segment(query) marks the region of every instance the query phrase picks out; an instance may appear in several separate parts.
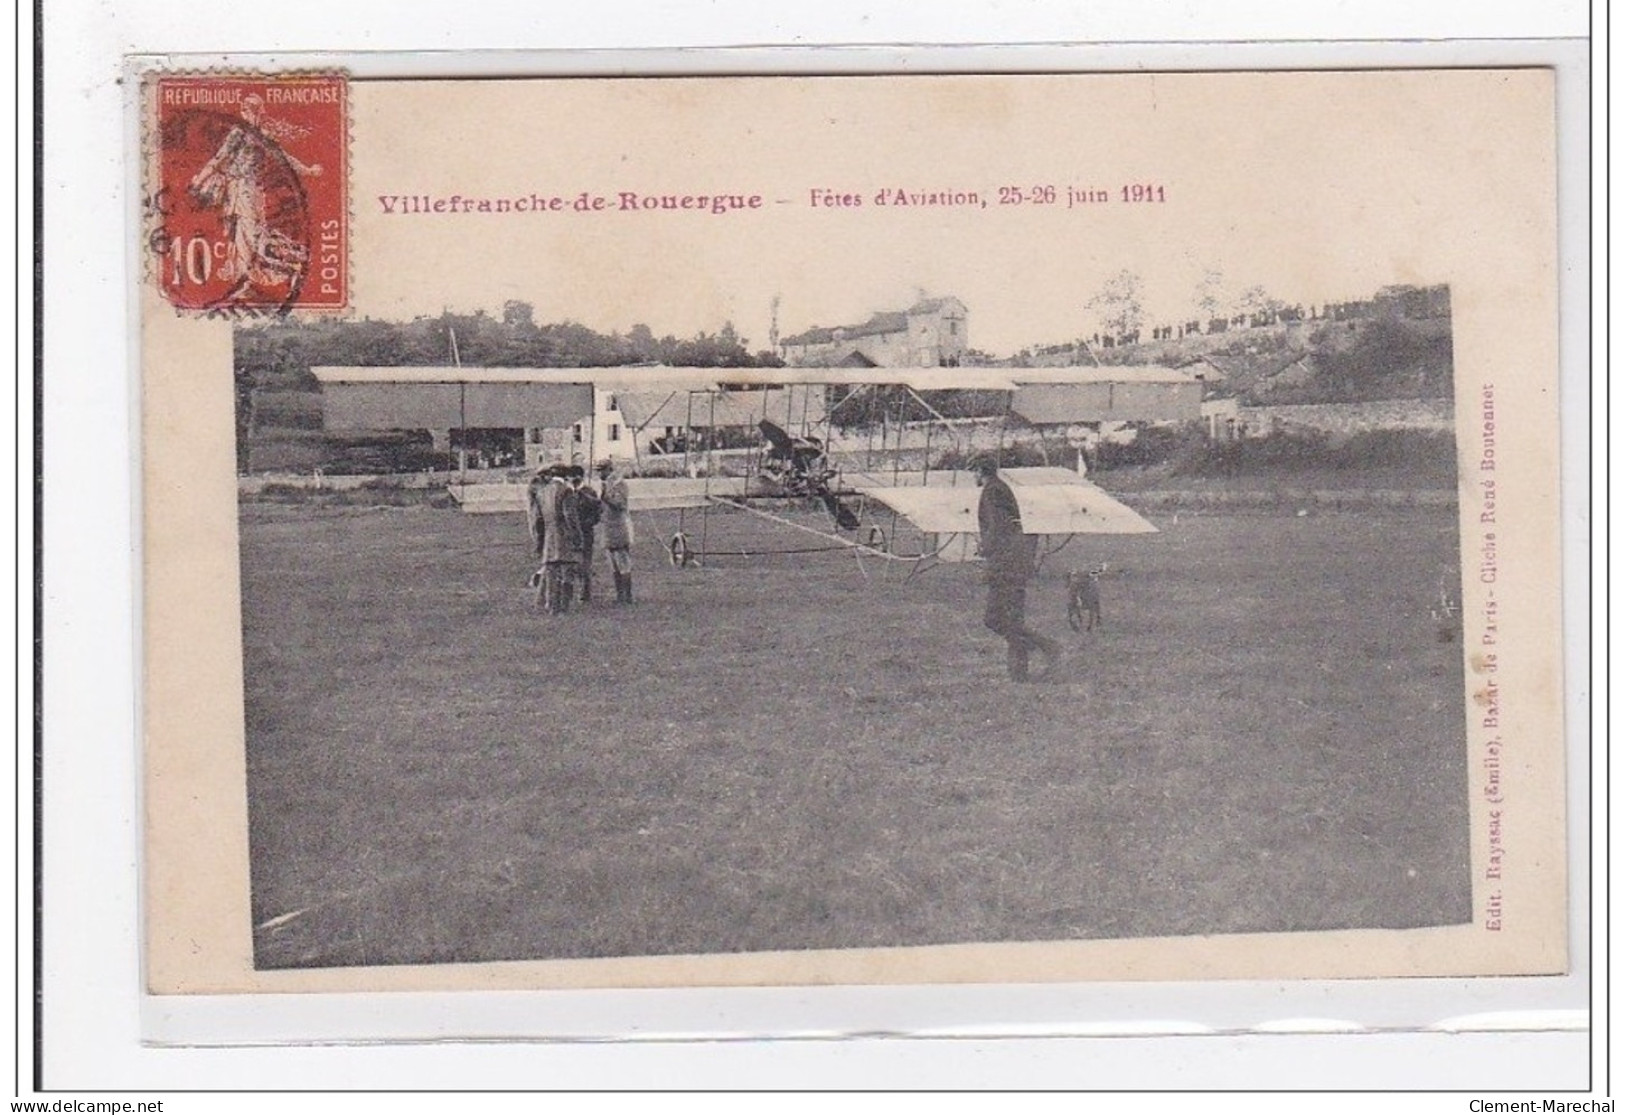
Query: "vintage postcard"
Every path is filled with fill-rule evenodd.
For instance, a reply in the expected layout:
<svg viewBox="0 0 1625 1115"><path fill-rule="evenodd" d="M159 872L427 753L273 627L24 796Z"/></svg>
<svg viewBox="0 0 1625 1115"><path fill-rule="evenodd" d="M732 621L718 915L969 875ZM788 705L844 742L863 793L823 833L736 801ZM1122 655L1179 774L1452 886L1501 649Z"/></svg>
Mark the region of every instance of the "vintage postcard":
<svg viewBox="0 0 1625 1115"><path fill-rule="evenodd" d="M147 74L142 84L141 328L146 972L154 993L990 981L1271 979L1552 974L1569 970L1559 570L1555 89L1548 69L947 76L357 81L337 72Z"/></svg>

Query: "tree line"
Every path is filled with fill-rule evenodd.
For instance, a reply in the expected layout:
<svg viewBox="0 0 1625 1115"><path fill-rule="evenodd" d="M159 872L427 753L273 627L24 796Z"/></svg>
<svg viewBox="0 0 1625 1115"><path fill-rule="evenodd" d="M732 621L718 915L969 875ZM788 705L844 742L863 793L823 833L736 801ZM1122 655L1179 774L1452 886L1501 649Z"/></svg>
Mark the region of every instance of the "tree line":
<svg viewBox="0 0 1625 1115"><path fill-rule="evenodd" d="M752 351L730 322L716 333L701 332L691 337L656 336L647 324L634 325L627 333L602 333L572 321L538 325L532 304L509 300L498 318L483 311L422 316L409 321L319 319L246 325L235 334L235 368L239 382L263 390L314 390L318 386L308 370L315 365L382 366L466 365L488 367L583 367L648 364L703 367L745 367L778 366L783 362L767 350Z"/></svg>

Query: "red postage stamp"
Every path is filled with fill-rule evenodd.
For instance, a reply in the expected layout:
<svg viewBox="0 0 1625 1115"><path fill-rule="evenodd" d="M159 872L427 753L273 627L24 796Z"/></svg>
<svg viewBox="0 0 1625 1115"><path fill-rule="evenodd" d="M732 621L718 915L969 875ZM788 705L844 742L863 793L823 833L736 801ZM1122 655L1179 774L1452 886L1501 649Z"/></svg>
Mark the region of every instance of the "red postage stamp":
<svg viewBox="0 0 1625 1115"><path fill-rule="evenodd" d="M156 124L147 158L157 160L147 199L152 274L168 300L179 309L252 313L341 308L348 304L347 91L345 79L331 74L268 78L224 75L158 78L155 90Z"/></svg>

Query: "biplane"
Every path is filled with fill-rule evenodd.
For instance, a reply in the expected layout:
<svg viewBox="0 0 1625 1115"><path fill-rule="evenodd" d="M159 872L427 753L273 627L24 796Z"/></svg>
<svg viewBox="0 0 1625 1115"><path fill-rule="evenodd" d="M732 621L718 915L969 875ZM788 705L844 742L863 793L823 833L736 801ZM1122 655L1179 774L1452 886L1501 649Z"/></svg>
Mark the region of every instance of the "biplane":
<svg viewBox="0 0 1625 1115"><path fill-rule="evenodd" d="M712 557L843 550L920 569L936 562L974 559L979 491L967 464L975 454L1005 454L1023 429L1099 430L1102 425L1199 419L1204 383L1188 373L1159 367L692 368L631 366L586 368L317 367L326 429L424 429L449 448L454 430L523 429L528 465L615 459L626 468L633 512L676 511L677 523L667 548L675 565L697 565ZM1043 536L1052 553L1077 535L1154 533L1151 523L1073 468L1051 464L1000 469L1016 494L1026 532ZM711 545L711 515L744 513L821 540L816 547L748 550ZM494 483L489 477L448 485L465 511L523 511L525 474L517 473ZM976 392L983 405L975 417L949 418L938 407L943 392Z"/></svg>

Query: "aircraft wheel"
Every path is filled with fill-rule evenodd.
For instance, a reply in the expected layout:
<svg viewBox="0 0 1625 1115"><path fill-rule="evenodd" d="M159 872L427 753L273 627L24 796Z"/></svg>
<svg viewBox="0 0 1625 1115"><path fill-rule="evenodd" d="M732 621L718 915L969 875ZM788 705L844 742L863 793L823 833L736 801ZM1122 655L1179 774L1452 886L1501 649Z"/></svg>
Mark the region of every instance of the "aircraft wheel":
<svg viewBox="0 0 1625 1115"><path fill-rule="evenodd" d="M674 567L681 568L687 567L691 563L692 557L692 552L686 536L683 532L677 532L672 537L669 543L668 548L671 563Z"/></svg>
<svg viewBox="0 0 1625 1115"><path fill-rule="evenodd" d="M887 552L887 542L884 530L873 523L868 530L865 543L869 548L874 549L883 553Z"/></svg>

